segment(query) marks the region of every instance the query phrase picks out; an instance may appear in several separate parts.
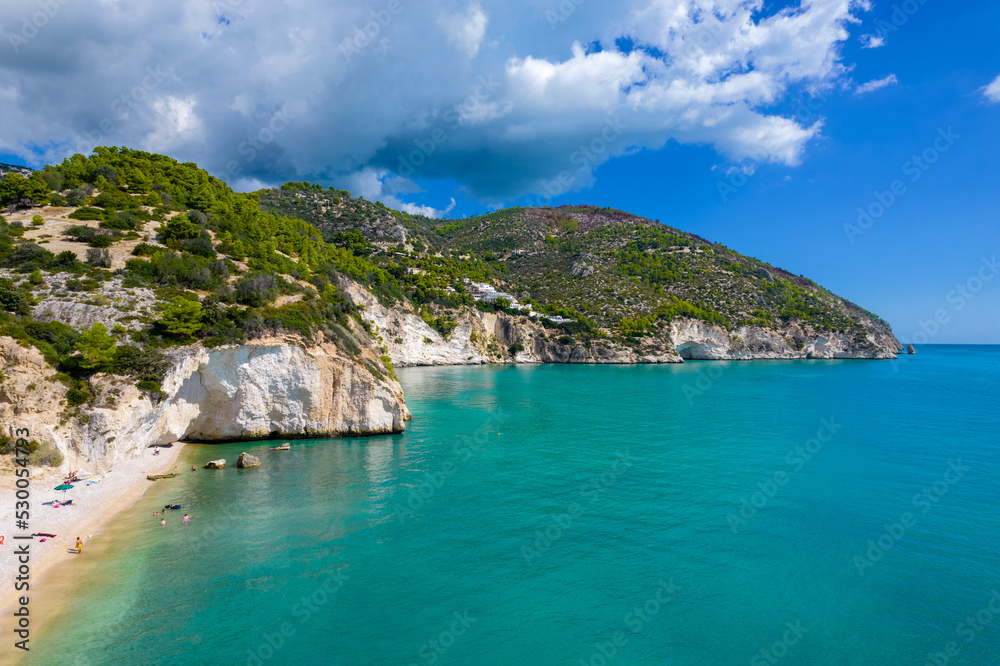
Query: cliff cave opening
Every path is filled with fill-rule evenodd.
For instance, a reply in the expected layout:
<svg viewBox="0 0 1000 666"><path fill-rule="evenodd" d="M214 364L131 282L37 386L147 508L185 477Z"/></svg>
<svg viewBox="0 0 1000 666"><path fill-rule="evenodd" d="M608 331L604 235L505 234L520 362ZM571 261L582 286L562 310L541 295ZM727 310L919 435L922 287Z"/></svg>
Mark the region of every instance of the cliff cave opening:
<svg viewBox="0 0 1000 666"><path fill-rule="evenodd" d="M677 352L684 360L695 360L708 358L706 357L707 348L703 343L687 342L676 346Z"/></svg>

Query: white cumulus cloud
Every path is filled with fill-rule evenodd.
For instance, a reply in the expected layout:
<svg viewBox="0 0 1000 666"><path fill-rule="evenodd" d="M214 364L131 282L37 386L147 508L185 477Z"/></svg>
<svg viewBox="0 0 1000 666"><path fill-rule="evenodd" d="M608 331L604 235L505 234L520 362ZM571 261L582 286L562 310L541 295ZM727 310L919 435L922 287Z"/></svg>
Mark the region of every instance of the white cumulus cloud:
<svg viewBox="0 0 1000 666"><path fill-rule="evenodd" d="M26 44L0 61L0 99L3 103L0 146L36 165L101 145L124 145L167 152L181 161L195 161L229 182L253 185L305 179L335 184L403 208L412 200L414 179L453 181L469 195L487 204L533 194L556 194L591 185L600 164L638 150L658 150L671 141L711 148L728 160L797 165L823 126L820 118L803 123L772 110L806 91L832 90L844 83L851 65L842 61L842 47L869 3L857 0L810 0L777 9L762 0L627 0L574 6L574 14L554 26L545 16L552 3L446 0L428 0L424 3L298 0L292 13L285 4L234 0L179 0L169 3L105 2L97 13L82 3L70 3ZM16 2L0 5L0 25L19 25L23 16ZM449 205L442 201L428 212L445 215Z"/></svg>
<svg viewBox="0 0 1000 666"><path fill-rule="evenodd" d="M982 89L984 96L991 102L996 103L1000 102L1000 76L999 76Z"/></svg>
<svg viewBox="0 0 1000 666"><path fill-rule="evenodd" d="M895 74L891 74L882 78L873 80L860 85L855 90L853 94L860 95L876 91L891 85L897 84L898 80Z"/></svg>
<svg viewBox="0 0 1000 666"><path fill-rule="evenodd" d="M444 16L439 22L445 33L448 43L471 58L476 56L479 51L488 23L488 17L478 3L473 3L464 14L455 14Z"/></svg>
<svg viewBox="0 0 1000 666"><path fill-rule="evenodd" d="M880 35L866 34L859 37L862 44L862 48L871 49L879 48L885 46L886 42L885 36Z"/></svg>
<svg viewBox="0 0 1000 666"><path fill-rule="evenodd" d="M440 218L451 212L457 204L454 197L444 209L437 209L429 205L419 205L404 201L400 196L420 192L420 188L408 179L400 177L385 169L367 167L344 178L342 183L354 196L361 196L371 201L379 201L388 206L415 215L422 215L433 218Z"/></svg>
<svg viewBox="0 0 1000 666"><path fill-rule="evenodd" d="M418 205L410 203L400 203L399 209L412 215L422 215L433 218L440 218L448 214L454 209L456 202L454 198L451 198L449 205L443 210L436 209L431 206L425 205Z"/></svg>

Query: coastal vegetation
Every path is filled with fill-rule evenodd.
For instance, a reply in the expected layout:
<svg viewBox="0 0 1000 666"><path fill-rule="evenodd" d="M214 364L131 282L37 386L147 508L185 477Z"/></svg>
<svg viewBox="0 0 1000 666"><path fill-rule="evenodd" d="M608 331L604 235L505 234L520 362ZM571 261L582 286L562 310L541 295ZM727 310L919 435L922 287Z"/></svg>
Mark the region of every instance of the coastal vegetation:
<svg viewBox="0 0 1000 666"><path fill-rule="evenodd" d="M361 281L386 300L403 298L394 277L351 248L325 241L320 231L297 218L263 212L256 194L239 194L191 163L182 164L168 157L122 148L97 148L91 157L76 155L25 178L17 173L6 174L0 194L11 211L47 202L53 193L80 205L65 218L99 224L70 226L63 231L64 239L82 243L83 262L73 250L53 254L39 242L23 239L23 228L0 218L0 268L6 276L0 280L0 333L37 347L69 386L67 402L72 408L93 398L87 381L98 372L131 377L139 387L156 394L166 366L162 350L200 340L209 346L239 342L272 333L292 332L311 340L320 334L355 353L361 348L354 332L365 327L356 307L338 290L337 279L342 274ZM118 278L123 290L150 289L157 295L157 312L127 334L125 328L113 333L100 321L81 331L58 321L38 321L30 317L38 280L58 276L67 291L96 292L103 283ZM141 236L147 239L136 245L123 267L112 271L109 248ZM53 183L63 190L52 193Z"/></svg>
<svg viewBox="0 0 1000 666"><path fill-rule="evenodd" d="M809 280L681 230L615 209L590 206L530 209L516 207L462 220L439 220L406 214L339 192L288 184L282 188L259 191L262 209L281 215L298 215L321 230L324 236L367 258L392 276L401 291L417 305L427 304L441 314L470 304L462 278L490 283L542 312L578 320L587 335L598 333L622 340L665 335L665 324L680 318L698 319L730 330L743 326L779 327L794 324L864 339L867 321L888 328L881 319Z"/></svg>
<svg viewBox="0 0 1000 666"><path fill-rule="evenodd" d="M512 300L476 301L466 288L470 281L491 284L536 311L544 339L563 345L589 347L595 339L635 346L649 340L668 341L670 322L692 318L730 330L745 326L778 327L793 324L818 331L848 333L861 345L870 326L889 328L880 319L804 278L664 224L606 207L510 208L462 220L437 220L391 209L341 190L301 181L252 193L238 193L194 164L128 148L97 148L91 156L76 155L32 173L7 172L0 186L0 203L16 221L0 218L0 333L39 350L66 388L66 417L96 399L95 381L106 374L128 380L155 399L160 395L170 349L199 342L209 348L289 332L310 341L329 340L357 359L366 346L383 348L363 364L375 377L394 376L390 356L345 289L345 278L360 284L387 307L409 308L447 341L470 309L526 317ZM521 340L490 346L491 357L512 356L526 348ZM65 303L92 307L90 318L66 319Z"/></svg>

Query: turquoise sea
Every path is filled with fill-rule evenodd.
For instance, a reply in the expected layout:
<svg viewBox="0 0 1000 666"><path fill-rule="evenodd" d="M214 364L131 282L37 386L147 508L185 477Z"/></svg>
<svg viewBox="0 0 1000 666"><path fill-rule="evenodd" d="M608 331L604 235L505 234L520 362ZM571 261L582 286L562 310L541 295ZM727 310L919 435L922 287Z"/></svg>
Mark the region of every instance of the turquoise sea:
<svg viewBox="0 0 1000 666"><path fill-rule="evenodd" d="M28 664L167 664L510 665L923 664L976 665L1000 664L1000 384L1000 346L926 346L899 362L839 361L692 363L674 366L544 366L406 369L399 372L414 419L403 436L294 442L291 452L269 452L274 442L186 447L180 468L247 451L263 457L261 469L187 472L179 479L159 482L117 525L119 537L35 643ZM151 512L168 501L182 504L195 520L162 528Z"/></svg>

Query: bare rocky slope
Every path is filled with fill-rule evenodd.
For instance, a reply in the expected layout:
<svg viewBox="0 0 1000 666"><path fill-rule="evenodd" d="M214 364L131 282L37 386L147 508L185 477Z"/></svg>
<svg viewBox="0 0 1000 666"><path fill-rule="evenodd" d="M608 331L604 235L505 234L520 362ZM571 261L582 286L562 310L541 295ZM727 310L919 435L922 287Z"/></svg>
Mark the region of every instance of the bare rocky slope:
<svg viewBox="0 0 1000 666"><path fill-rule="evenodd" d="M382 342L394 366L463 365L518 363L569 363L602 364L669 363L684 362L670 345L651 346L640 350L609 340L595 341L588 345L554 334L537 321L524 316L515 316L502 312L485 313L472 308L460 308L455 314L456 326L446 337L427 324L411 306L386 307L357 283L345 281L344 288L356 304L362 307L362 316L382 338Z"/></svg>
<svg viewBox="0 0 1000 666"><path fill-rule="evenodd" d="M456 326L446 337L428 325L411 306L387 307L357 283L345 280L344 289L362 310L362 317L371 324L395 366L466 365L501 363L553 363L620 364L681 363L686 360L873 359L895 359L895 338L880 329L871 330L863 345L843 334L818 332L807 326L791 325L778 329L747 325L731 331L721 326L692 319L677 320L659 337L646 338L641 345L631 345L608 339L591 340L589 346L551 331L534 319L502 312L488 313L471 308L461 308L454 314Z"/></svg>

